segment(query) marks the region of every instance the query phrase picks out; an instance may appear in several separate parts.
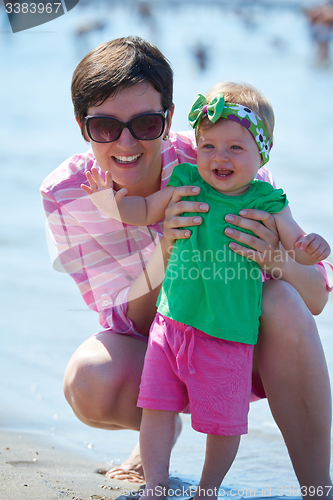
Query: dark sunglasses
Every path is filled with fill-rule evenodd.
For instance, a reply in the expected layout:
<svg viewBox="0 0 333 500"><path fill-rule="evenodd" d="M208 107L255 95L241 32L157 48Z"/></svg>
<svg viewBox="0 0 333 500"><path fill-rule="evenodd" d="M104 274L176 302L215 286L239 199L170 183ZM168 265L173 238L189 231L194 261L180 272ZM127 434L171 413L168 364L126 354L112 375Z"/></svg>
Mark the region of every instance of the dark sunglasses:
<svg viewBox="0 0 333 500"><path fill-rule="evenodd" d="M140 140L154 140L161 136L164 130L168 109L164 112L148 113L136 116L126 123L120 121L114 118L103 116L86 116L85 121L87 132L90 139L95 142L102 143L107 143L116 141L120 136L124 128L128 128L134 138Z"/></svg>

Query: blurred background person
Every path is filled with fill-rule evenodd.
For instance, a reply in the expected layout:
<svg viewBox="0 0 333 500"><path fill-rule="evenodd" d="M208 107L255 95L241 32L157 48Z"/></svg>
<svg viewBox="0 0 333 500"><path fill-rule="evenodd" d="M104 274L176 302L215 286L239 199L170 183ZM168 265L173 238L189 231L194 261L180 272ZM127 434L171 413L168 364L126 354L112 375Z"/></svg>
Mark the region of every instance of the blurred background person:
<svg viewBox="0 0 333 500"><path fill-rule="evenodd" d="M317 59L319 63L330 64L330 42L332 38L333 28L333 1L329 0L329 1L321 5L310 8L306 8L304 11L307 18L310 24L311 31L311 35L316 45L317 55Z"/></svg>

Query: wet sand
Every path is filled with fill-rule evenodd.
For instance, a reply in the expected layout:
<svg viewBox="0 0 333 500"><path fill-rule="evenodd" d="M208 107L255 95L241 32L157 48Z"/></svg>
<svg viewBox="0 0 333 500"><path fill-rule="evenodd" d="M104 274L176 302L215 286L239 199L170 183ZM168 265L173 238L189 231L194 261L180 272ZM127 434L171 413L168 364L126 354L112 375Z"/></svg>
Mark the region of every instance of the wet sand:
<svg viewBox="0 0 333 500"><path fill-rule="evenodd" d="M0 435L0 500L53 500L60 499L83 500L113 500L122 495L138 489L140 485L118 480L112 480L97 472L106 468L105 464L97 462L59 446L55 438L38 434L7 431L1 430Z"/></svg>

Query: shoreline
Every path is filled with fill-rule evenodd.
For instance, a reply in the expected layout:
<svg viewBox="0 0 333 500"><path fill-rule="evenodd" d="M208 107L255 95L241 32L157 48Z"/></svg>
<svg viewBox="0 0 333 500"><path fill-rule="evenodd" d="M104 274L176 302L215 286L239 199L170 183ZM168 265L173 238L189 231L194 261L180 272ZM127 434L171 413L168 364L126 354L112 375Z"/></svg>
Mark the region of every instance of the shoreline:
<svg viewBox="0 0 333 500"><path fill-rule="evenodd" d="M106 470L106 464L88 458L61 445L55 437L41 434L8 430L0 430L0 500L57 500L61 498L76 500L114 500L120 496L139 489L140 484L106 478L100 471Z"/></svg>

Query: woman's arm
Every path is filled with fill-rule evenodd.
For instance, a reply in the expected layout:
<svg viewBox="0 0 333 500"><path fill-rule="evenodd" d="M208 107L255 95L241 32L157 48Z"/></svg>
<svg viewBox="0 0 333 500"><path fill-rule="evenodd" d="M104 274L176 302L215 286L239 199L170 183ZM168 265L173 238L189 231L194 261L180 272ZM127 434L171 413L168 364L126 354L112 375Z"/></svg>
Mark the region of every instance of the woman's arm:
<svg viewBox="0 0 333 500"><path fill-rule="evenodd" d="M175 188L169 204L165 213L164 228L164 235L160 242L160 245L156 247L150 259L146 268L132 285L130 290L127 316L135 324L137 331L144 335L148 335L151 324L156 313L156 302L163 279L166 266L175 240L179 238L186 238L190 236L190 231L181 229L178 227L197 225L202 221L201 217L180 217L183 212L206 212L208 209L208 205L202 203L182 200L183 197L190 196L194 196L193 187L189 186L180 186Z"/></svg>
<svg viewBox="0 0 333 500"><path fill-rule="evenodd" d="M229 246L234 252L251 259L258 263L259 266L271 273L278 279L283 279L291 284L300 294L311 313L315 315L320 313L326 304L328 297L325 281L323 276L315 266L305 266L294 261L284 250L279 244L279 237L275 222L274 217L266 212L252 209L241 210L240 215L230 214L226 216L226 220L234 225L240 227L239 231L232 228L226 228L225 234L237 242L231 242ZM251 230L256 236L245 233L240 230L243 228ZM243 244L250 246L251 248L244 247Z"/></svg>
<svg viewBox="0 0 333 500"><path fill-rule="evenodd" d="M127 316L135 325L137 331L144 335L148 335L150 327L156 313L156 302L164 276L167 262L172 249L166 239L163 236L159 243L154 250L148 262L146 267L132 285L129 292Z"/></svg>

